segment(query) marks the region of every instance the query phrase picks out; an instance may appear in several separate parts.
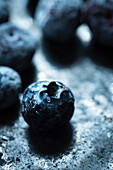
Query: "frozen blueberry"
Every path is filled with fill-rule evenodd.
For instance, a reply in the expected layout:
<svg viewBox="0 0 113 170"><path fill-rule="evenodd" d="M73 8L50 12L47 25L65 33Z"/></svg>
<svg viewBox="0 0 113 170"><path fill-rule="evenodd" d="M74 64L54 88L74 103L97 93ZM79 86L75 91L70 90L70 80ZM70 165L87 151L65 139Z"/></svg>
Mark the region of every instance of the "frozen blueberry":
<svg viewBox="0 0 113 170"><path fill-rule="evenodd" d="M42 30L44 37L48 38L48 39L60 42L65 42L69 40L73 37L74 37L75 30L78 26L80 22L80 12L81 0L44 0L40 0L38 5L36 9L35 16L37 24Z"/></svg>
<svg viewBox="0 0 113 170"><path fill-rule="evenodd" d="M89 1L88 1L85 7L84 13L85 17L85 20L88 24L94 35L94 36L102 45L109 46L113 47L113 0L91 0Z"/></svg>
<svg viewBox="0 0 113 170"><path fill-rule="evenodd" d="M27 87L25 91L23 96L22 107L22 113L25 120L30 126L38 129L39 130L47 131L48 130L55 129L62 126L68 122L71 118L73 114L74 110L74 97L70 89L63 84L59 82L53 81L54 82L44 81L38 81L40 82L36 82Z"/></svg>
<svg viewBox="0 0 113 170"><path fill-rule="evenodd" d="M12 105L17 102L19 95L19 94L21 90L21 79L18 73L14 70L8 67L2 66L0 66L0 110L4 109Z"/></svg>
<svg viewBox="0 0 113 170"><path fill-rule="evenodd" d="M0 0L0 24L8 21L9 17L9 6L7 0Z"/></svg>
<svg viewBox="0 0 113 170"><path fill-rule="evenodd" d="M10 66L11 67L18 71L21 71L27 68L30 64L37 45L37 41L34 36L29 33L28 31L21 28L11 23L4 23L6 24L1 24L0 29L0 65Z"/></svg>
<svg viewBox="0 0 113 170"><path fill-rule="evenodd" d="M38 2L40 0L28 0L28 5L27 3L28 10L31 16L34 17L35 10Z"/></svg>

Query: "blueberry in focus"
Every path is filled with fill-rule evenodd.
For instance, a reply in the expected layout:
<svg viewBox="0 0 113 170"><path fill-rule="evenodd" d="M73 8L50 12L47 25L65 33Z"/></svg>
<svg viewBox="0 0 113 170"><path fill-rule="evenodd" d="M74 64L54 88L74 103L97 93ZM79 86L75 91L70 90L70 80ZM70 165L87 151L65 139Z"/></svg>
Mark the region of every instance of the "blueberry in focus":
<svg viewBox="0 0 113 170"><path fill-rule="evenodd" d="M9 8L8 1L6 0L0 0L0 24L8 21L9 19Z"/></svg>
<svg viewBox="0 0 113 170"><path fill-rule="evenodd" d="M16 103L19 97L19 94L21 91L22 86L21 79L18 73L14 70L8 67L2 66L0 66L0 110L4 109L11 106L12 105Z"/></svg>
<svg viewBox="0 0 113 170"><path fill-rule="evenodd" d="M89 26L92 31L94 36L98 41L101 44L109 47L113 47L113 0L90 0L89 2L88 0L84 8L83 13L84 20Z"/></svg>
<svg viewBox="0 0 113 170"><path fill-rule="evenodd" d="M37 41L36 39L31 33L24 29L19 27L14 24L10 23L0 24L0 65L10 66L11 67L18 71L22 71L26 69L30 65L32 57L33 57L35 50L37 46Z"/></svg>
<svg viewBox="0 0 113 170"><path fill-rule="evenodd" d="M33 83L26 88L23 95L22 108L21 112L26 122L32 127L38 130L46 131L58 128L66 124L71 118L73 114L74 110L74 97L70 89L63 84L59 82L53 81L52 82L46 81L39 81Z"/></svg>
<svg viewBox="0 0 113 170"><path fill-rule="evenodd" d="M73 38L74 37L75 29L79 26L80 22L80 16L81 0L42 0L41 1L40 0L36 9L35 16L35 17L37 25L42 29L43 35L46 38L55 41L62 42L66 42Z"/></svg>

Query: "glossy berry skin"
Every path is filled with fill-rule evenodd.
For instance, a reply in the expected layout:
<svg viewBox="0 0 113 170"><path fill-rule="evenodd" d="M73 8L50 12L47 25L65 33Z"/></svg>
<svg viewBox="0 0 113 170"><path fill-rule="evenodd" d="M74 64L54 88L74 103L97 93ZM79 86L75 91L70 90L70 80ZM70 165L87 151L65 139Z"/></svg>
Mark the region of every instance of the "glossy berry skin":
<svg viewBox="0 0 113 170"><path fill-rule="evenodd" d="M9 7L8 0L0 0L0 24L8 21L9 19Z"/></svg>
<svg viewBox="0 0 113 170"><path fill-rule="evenodd" d="M25 120L30 126L35 128L38 130L46 131L60 127L67 123L71 118L73 114L74 110L74 97L70 89L64 85L62 83L53 81L54 82L44 81L40 81L34 83L29 86L28 87L24 92L22 104L22 114Z"/></svg>
<svg viewBox="0 0 113 170"><path fill-rule="evenodd" d="M8 67L2 66L0 66L0 110L4 109L12 105L17 102L17 101L19 97L19 93L20 93L22 88L22 84L21 79L18 73L14 70Z"/></svg>
<svg viewBox="0 0 113 170"><path fill-rule="evenodd" d="M91 0L87 2L85 7L84 14L83 13L86 22L89 26L92 31L94 36L101 44L106 46L113 47L113 0Z"/></svg>
<svg viewBox="0 0 113 170"><path fill-rule="evenodd" d="M37 41L36 39L31 33L24 29L14 24L10 23L0 24L0 65L3 65L11 67L18 71L22 71L26 69L30 65L31 61L32 58L34 53L37 46Z"/></svg>
<svg viewBox="0 0 113 170"><path fill-rule="evenodd" d="M41 0L38 5L36 9L35 16L36 22L38 26L42 29L43 35L47 39L63 43L68 41L74 37L75 30L78 26L80 22L80 14L81 0Z"/></svg>

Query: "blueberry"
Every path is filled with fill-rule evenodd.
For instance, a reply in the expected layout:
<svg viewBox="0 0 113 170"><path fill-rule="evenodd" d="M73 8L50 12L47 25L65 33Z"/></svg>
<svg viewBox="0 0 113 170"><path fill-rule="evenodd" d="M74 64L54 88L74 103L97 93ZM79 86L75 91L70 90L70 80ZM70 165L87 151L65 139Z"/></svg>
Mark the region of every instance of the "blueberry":
<svg viewBox="0 0 113 170"><path fill-rule="evenodd" d="M40 0L38 5L36 9L35 16L36 21L39 26L42 30L44 37L51 40L61 42L66 42L70 40L70 39L74 37L75 30L78 26L80 22L80 16L81 0L44 0Z"/></svg>
<svg viewBox="0 0 113 170"><path fill-rule="evenodd" d="M27 68L30 64L34 53L37 46L37 41L33 35L26 30L19 27L14 24L10 23L4 23L6 24L1 24L0 29L0 65L10 66L11 67L18 71L22 71Z"/></svg>
<svg viewBox="0 0 113 170"><path fill-rule="evenodd" d="M48 130L55 129L62 126L68 122L71 118L73 114L74 110L74 97L70 89L63 84L59 82L53 81L54 82L44 81L38 81L40 82L35 82L27 87L25 91L24 92L22 104L22 114L25 120L31 127L36 128L39 130L47 131Z"/></svg>
<svg viewBox="0 0 113 170"><path fill-rule="evenodd" d="M113 47L113 0L90 0L89 2L88 0L84 9L83 15L85 16L84 19L85 21L89 26L93 33L95 38L103 45L111 47Z"/></svg>
<svg viewBox="0 0 113 170"><path fill-rule="evenodd" d="M0 67L0 110L4 109L12 105L17 102L19 95L19 94L21 91L21 79L18 73L12 69L7 67L1 66Z"/></svg>
<svg viewBox="0 0 113 170"><path fill-rule="evenodd" d="M7 0L0 0L0 24L8 21L9 19L9 5Z"/></svg>

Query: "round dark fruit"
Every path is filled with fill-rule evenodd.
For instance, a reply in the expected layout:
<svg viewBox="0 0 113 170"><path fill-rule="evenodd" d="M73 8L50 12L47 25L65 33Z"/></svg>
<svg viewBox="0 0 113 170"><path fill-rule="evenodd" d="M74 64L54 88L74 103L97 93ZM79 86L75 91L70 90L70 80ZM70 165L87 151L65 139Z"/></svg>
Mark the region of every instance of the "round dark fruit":
<svg viewBox="0 0 113 170"><path fill-rule="evenodd" d="M59 42L66 42L73 38L75 33L75 29L79 26L80 22L80 16L81 0L44 0L40 0L38 5L36 9L35 16L36 22L37 24L42 30L44 37L50 40L56 41Z"/></svg>
<svg viewBox="0 0 113 170"><path fill-rule="evenodd" d="M84 20L89 26L92 31L94 36L98 41L101 44L105 46L112 47L113 47L113 0L91 0L87 2L85 7L83 11L83 14Z"/></svg>
<svg viewBox="0 0 113 170"><path fill-rule="evenodd" d="M68 122L71 118L73 114L74 110L74 97L70 89L63 84L59 82L53 81L52 82L46 81L38 81L28 86L24 92L22 104L22 114L26 122L32 127L38 129L36 130L41 130L45 131L58 128L62 126Z"/></svg>
<svg viewBox="0 0 113 170"><path fill-rule="evenodd" d="M12 105L17 102L18 98L19 98L19 94L21 91L22 86L21 79L18 73L14 70L8 67L2 66L0 66L0 110L4 109Z"/></svg>
<svg viewBox="0 0 113 170"><path fill-rule="evenodd" d="M0 65L10 66L11 67L18 71L21 71L25 69L30 65L32 57L33 57L35 50L37 46L37 41L33 35L26 30L15 25L11 23L0 24Z"/></svg>

